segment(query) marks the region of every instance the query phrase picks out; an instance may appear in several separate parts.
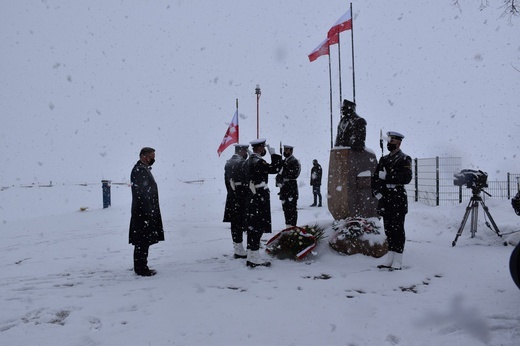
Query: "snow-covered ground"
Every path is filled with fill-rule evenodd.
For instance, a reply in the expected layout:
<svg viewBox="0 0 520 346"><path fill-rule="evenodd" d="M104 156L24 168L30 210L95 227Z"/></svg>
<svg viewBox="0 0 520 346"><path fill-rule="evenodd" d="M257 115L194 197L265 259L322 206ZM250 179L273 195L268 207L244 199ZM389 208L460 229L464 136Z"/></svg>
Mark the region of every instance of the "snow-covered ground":
<svg viewBox="0 0 520 346"><path fill-rule="evenodd" d="M320 243L315 254L301 262L273 259L272 268L247 269L244 260L233 260L229 224L221 222L225 197L223 184L215 179L193 185L177 181L172 185L157 175L167 240L151 247L149 263L159 274L148 278L136 276L132 270L132 246L127 244L131 190L126 186L112 187L112 208L102 209L101 187L59 186L48 188L12 188L2 191L0 259L1 282L0 345L404 345L517 345L520 334L519 290L511 278L508 265L513 246L504 243L517 241L518 233L500 238L485 226L482 208L476 238L470 238L469 223L455 247L451 245L464 214L466 203L450 207L432 207L412 202L406 223L407 237L403 270L396 272L379 271L376 267L382 260L361 255L345 256L332 251L325 240ZM300 182L299 225L320 223L330 235L332 219L326 207L307 207L312 201L310 186ZM486 204L503 234L520 230L520 218L514 213L509 201L487 199ZM280 203L272 188L273 234L263 236L265 241L282 229L284 223Z"/></svg>

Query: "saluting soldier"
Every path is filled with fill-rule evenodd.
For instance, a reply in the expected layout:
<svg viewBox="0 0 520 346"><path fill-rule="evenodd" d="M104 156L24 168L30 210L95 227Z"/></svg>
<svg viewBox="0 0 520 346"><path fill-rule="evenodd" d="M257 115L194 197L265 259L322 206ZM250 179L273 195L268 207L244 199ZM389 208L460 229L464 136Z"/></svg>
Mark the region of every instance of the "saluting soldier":
<svg viewBox="0 0 520 346"><path fill-rule="evenodd" d="M296 226L298 214L297 211L297 202L299 195L297 180L300 174L301 168L300 162L294 157L293 153L294 147L289 145L283 145L283 154L284 158L282 168L276 179L277 186L280 187L279 195L284 213L286 227Z"/></svg>
<svg viewBox="0 0 520 346"><path fill-rule="evenodd" d="M253 152L246 161L245 166L249 181L249 186L251 193L246 207L247 227L247 260L246 265L250 267L263 266L270 266L271 263L261 259L259 252L261 238L263 233L272 233L271 222L270 197L270 192L268 186L268 174L277 174L281 167L282 159L280 155L275 154L275 150L268 145L267 148L271 156L271 163L266 162L262 157L266 155L266 139L258 139L250 142Z"/></svg>
<svg viewBox="0 0 520 346"><path fill-rule="evenodd" d="M235 152L231 158L226 162L224 169L224 177L227 194L223 222L231 222L231 235L233 243L234 253L234 258L246 258L246 252L243 245L243 234L246 230L245 217L245 208L249 190L248 183L245 176L244 165L248 155L248 144L234 144Z"/></svg>
<svg viewBox="0 0 520 346"><path fill-rule="evenodd" d="M400 270L402 267L402 259L405 243L405 228L404 230L405 216L408 211L407 193L405 187L412 179L412 162L411 157L402 152L400 148L404 136L397 132L392 131L387 133L388 139L387 147L389 154L382 157L379 162L372 176L372 193L378 200L377 212L383 217L383 222L388 244L388 254L385 263L377 267L393 270Z"/></svg>

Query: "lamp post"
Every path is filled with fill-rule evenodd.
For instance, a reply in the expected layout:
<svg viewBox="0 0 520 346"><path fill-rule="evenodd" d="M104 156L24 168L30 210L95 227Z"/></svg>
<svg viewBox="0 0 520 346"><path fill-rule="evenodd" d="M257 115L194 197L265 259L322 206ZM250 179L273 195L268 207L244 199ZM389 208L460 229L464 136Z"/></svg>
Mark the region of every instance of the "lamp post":
<svg viewBox="0 0 520 346"><path fill-rule="evenodd" d="M259 101L261 94L261 92L259 84L257 84L255 90L255 92L257 100L257 139L259 139Z"/></svg>

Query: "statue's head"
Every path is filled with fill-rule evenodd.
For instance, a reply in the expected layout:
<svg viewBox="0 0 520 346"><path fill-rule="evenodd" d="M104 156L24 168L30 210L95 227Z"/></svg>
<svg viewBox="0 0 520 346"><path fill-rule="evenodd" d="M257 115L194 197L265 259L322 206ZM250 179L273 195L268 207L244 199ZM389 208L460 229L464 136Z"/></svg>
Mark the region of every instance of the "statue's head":
<svg viewBox="0 0 520 346"><path fill-rule="evenodd" d="M344 99L343 102L343 104L341 108L342 115L350 115L355 113L356 109L356 104L353 102L346 99Z"/></svg>

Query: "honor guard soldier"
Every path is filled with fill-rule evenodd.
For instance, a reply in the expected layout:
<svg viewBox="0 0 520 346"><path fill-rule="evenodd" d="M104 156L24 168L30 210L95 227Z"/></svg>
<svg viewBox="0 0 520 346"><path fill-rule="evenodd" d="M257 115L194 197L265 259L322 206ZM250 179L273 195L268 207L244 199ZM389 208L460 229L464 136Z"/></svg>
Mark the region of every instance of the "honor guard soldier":
<svg viewBox="0 0 520 346"><path fill-rule="evenodd" d="M261 238L263 233L272 233L271 222L270 197L270 192L268 188L268 175L278 173L282 164L282 159L280 155L275 154L275 150L266 144L266 139L258 139L250 142L253 152L246 161L245 166L249 182L250 194L246 207L247 233L247 261L246 263L248 267L265 266L272 264L261 259L259 252ZM266 145L271 157L271 163L266 162L263 158L266 154Z"/></svg>
<svg viewBox="0 0 520 346"><path fill-rule="evenodd" d="M276 185L280 188L279 195L284 213L286 227L296 226L297 222L297 201L299 197L297 179L300 175L301 167L300 163L293 155L293 151L294 147L289 145L283 145L283 154L284 158L282 168L278 175L276 177Z"/></svg>
<svg viewBox="0 0 520 346"><path fill-rule="evenodd" d="M227 194L223 222L231 222L231 234L234 250L234 258L246 258L246 252L243 245L243 234L246 230L245 217L245 208L247 199L249 192L248 182L245 175L244 168L244 164L248 156L248 144L235 144L235 153L226 163L224 169L224 177Z"/></svg>
<svg viewBox="0 0 520 346"><path fill-rule="evenodd" d="M400 270L402 267L402 259L405 243L405 228L404 230L405 216L408 212L407 193L405 187L412 179L412 162L411 157L402 152L400 148L404 136L397 132L392 131L387 133L388 139L387 148L390 153L381 158L372 176L372 195L378 199L377 213L383 217L383 222L388 244L388 254L385 263L377 267L393 270Z"/></svg>

